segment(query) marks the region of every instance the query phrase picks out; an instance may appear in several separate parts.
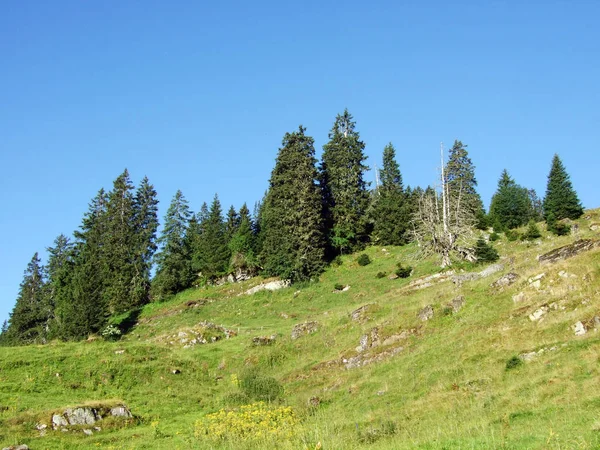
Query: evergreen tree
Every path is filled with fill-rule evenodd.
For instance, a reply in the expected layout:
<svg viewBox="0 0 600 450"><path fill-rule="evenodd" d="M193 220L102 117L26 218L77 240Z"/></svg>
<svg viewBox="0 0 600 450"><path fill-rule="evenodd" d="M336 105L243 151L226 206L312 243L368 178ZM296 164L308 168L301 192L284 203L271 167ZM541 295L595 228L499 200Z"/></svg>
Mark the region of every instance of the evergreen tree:
<svg viewBox="0 0 600 450"><path fill-rule="evenodd" d="M165 217L164 228L158 242L161 250L156 254L157 272L151 284L155 299L161 300L167 296L174 294L189 287L193 277L191 263L191 255L186 236L191 215L187 201L179 189L172 200Z"/></svg>
<svg viewBox="0 0 600 450"><path fill-rule="evenodd" d="M10 323L6 331L7 335L7 340L12 344L17 344L44 343L47 333L47 312L45 311L46 295L45 288L44 269L36 251L25 271L16 303L10 317Z"/></svg>
<svg viewBox="0 0 600 450"><path fill-rule="evenodd" d="M124 312L135 306L136 295L134 293L136 275L136 254L139 237L136 232L133 186L126 169L113 183L113 190L108 194L107 212L105 249L106 265L107 272L105 273L106 287L104 291L105 303L108 307L111 314Z"/></svg>
<svg viewBox="0 0 600 450"><path fill-rule="evenodd" d="M57 331L56 317L55 315L57 304L60 304L60 300L68 284L67 280L69 274L66 272L71 271L74 254L74 246L64 234L60 234L54 241L54 247L46 248L49 255L48 263L46 268L47 274L47 300L46 304L47 322L47 327L52 330L52 335Z"/></svg>
<svg viewBox="0 0 600 450"><path fill-rule="evenodd" d="M102 188L91 202L82 222L81 230L75 232L76 242L71 256L66 261L64 269L59 271L61 281L58 287L55 313L60 337L64 339L79 339L98 331L105 325L108 314L108 306L105 302L104 292L107 284L108 263L105 254L107 238L107 210L108 196Z"/></svg>
<svg viewBox="0 0 600 450"><path fill-rule="evenodd" d="M8 339L8 321L4 319L2 326L0 330L0 346L4 346L9 344L10 343Z"/></svg>
<svg viewBox="0 0 600 450"><path fill-rule="evenodd" d="M307 280L320 273L323 267L324 249L325 244L322 229L322 202L317 180L316 162L313 138L305 135L305 128L300 126L297 132L286 133L278 153L275 166L271 174L268 193L261 213L264 238L261 257L265 273L294 281Z"/></svg>
<svg viewBox="0 0 600 450"><path fill-rule="evenodd" d="M149 301L151 280L152 258L157 249L156 236L158 225L158 206L157 194L154 188L149 182L148 178L144 177L135 194L133 206L134 206L134 247L133 251L134 277L132 281L132 287L130 305L135 306L144 304Z"/></svg>
<svg viewBox="0 0 600 450"><path fill-rule="evenodd" d="M233 235L237 230L240 224L241 219L235 209L233 205L228 210L226 219L225 224L225 232L227 241L229 241Z"/></svg>
<svg viewBox="0 0 600 450"><path fill-rule="evenodd" d="M230 252L228 247L228 243L226 225L223 220L220 202L217 195L215 195L206 219L201 223L201 230L198 259L199 261L199 268L203 278L210 280L214 279L225 274L229 266Z"/></svg>
<svg viewBox="0 0 600 450"><path fill-rule="evenodd" d="M329 243L336 253L351 252L363 245L367 240L369 231L365 213L369 205L368 183L364 182L364 174L368 167L364 164L366 160L364 153L365 144L360 140L359 134L355 129L355 121L346 109L343 114L337 116L334 124L329 134L329 141L323 148L320 176L320 181L324 205L325 222Z"/></svg>
<svg viewBox="0 0 600 450"><path fill-rule="evenodd" d="M383 168L380 173L381 185L375 193L373 207L374 224L373 235L374 241L382 245L401 245L408 242L408 228L411 216L410 206L407 201L403 186L400 170L395 158L395 149L391 143L384 148L383 155Z"/></svg>
<svg viewBox="0 0 600 450"><path fill-rule="evenodd" d="M238 270L246 271L255 269L256 263L256 259L254 251L254 240L253 225L249 210L244 202L239 212L240 223L239 226L229 241L229 248L232 256L231 257L230 268L235 271Z"/></svg>
<svg viewBox="0 0 600 450"><path fill-rule="evenodd" d="M544 220L543 211L543 204L539 197L534 189L529 189L528 191L531 207L531 211L530 218L537 222Z"/></svg>
<svg viewBox="0 0 600 450"><path fill-rule="evenodd" d="M477 220L477 224L478 228L485 228L486 224L485 216L485 212L481 198L476 190L477 184L475 176L475 168L467 153L467 145L463 145L461 141L455 140L453 146L450 150L447 165L446 163L445 173L449 195L455 200L460 196L460 202L465 204L468 209Z"/></svg>
<svg viewBox="0 0 600 450"><path fill-rule="evenodd" d="M533 211L528 190L516 184L505 168L498 183L498 188L492 199L490 206L490 219L493 224L498 224L504 229L512 229L526 224L529 220Z"/></svg>
<svg viewBox="0 0 600 450"><path fill-rule="evenodd" d="M548 178L546 193L543 203L544 216L547 221L549 213L553 213L556 220L567 219L577 219L583 215L584 210L574 189L562 162L557 154L555 154L552 161L552 166Z"/></svg>

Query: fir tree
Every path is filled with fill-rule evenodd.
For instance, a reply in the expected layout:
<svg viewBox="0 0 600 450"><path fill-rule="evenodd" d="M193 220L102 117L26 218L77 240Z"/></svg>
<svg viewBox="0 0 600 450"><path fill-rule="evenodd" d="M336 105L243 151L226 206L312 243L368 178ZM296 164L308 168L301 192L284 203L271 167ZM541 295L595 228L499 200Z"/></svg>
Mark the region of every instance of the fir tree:
<svg viewBox="0 0 600 450"><path fill-rule="evenodd" d="M226 273L229 265L230 254L226 232L226 226L223 220L220 202L217 195L215 195L207 216L201 224L201 231L199 247L199 268L202 274L203 278L211 280Z"/></svg>
<svg viewBox="0 0 600 450"><path fill-rule="evenodd" d="M324 249L324 237L322 231L322 206L320 192L317 182L317 176L314 141L311 137L305 135L305 128L300 126L297 132L285 134L269 183L269 190L262 210L262 223L264 238L261 257L265 273L294 281L307 280L320 273L323 267Z"/></svg>
<svg viewBox="0 0 600 450"><path fill-rule="evenodd" d="M144 237L136 235L134 202L133 187L126 168L125 171L113 182L113 189L108 196L106 223L107 228L106 239L104 243L105 248L106 266L107 272L105 273L106 287L104 291L105 301L111 314L124 312L135 306L136 296L134 292L136 273L141 267L136 267L136 253L139 252L138 245L139 237ZM138 286L143 281L139 280Z"/></svg>
<svg viewBox="0 0 600 450"><path fill-rule="evenodd" d="M485 228L486 224L483 203L476 189L477 183L475 176L475 168L467 153L467 145L463 145L461 141L455 140L453 146L450 150L448 160L445 171L448 193L455 199L460 197L460 202L465 204L468 209L477 220L477 224L478 228Z"/></svg>
<svg viewBox="0 0 600 450"><path fill-rule="evenodd" d="M583 215L584 210L580 202L562 162L557 154L555 154L552 161L552 166L548 178L546 193L543 203L544 216L547 221L549 213L553 213L556 220L567 219L577 219Z"/></svg>
<svg viewBox="0 0 600 450"><path fill-rule="evenodd" d="M323 148L320 175L320 182L324 204L325 224L330 245L336 253L351 252L363 245L367 240L369 231L366 216L366 212L369 205L368 183L364 182L364 174L368 167L364 164L366 160L364 153L365 144L360 140L359 134L355 129L355 121L346 109L343 114L337 116L334 124L329 134L329 141Z"/></svg>
<svg viewBox="0 0 600 450"><path fill-rule="evenodd" d="M21 344L40 343L44 342L47 334L47 312L45 311L46 299L44 269L36 252L29 263L24 273L24 277L21 284L17 300L13 310L10 316L10 323L6 331L7 335L7 340L12 344Z"/></svg>
<svg viewBox="0 0 600 450"><path fill-rule="evenodd" d="M526 224L529 220L533 211L528 190L516 184L505 169L502 174L498 184L498 188L492 199L490 206L490 218L493 224L498 224L504 229L512 229Z"/></svg>
<svg viewBox="0 0 600 450"><path fill-rule="evenodd" d="M153 256L157 249L156 236L158 225L158 206L157 194L154 188L149 182L148 178L144 177L137 190L134 199L134 227L135 233L134 238L133 261L135 270L132 282L131 301L131 306L141 305L148 302L150 293L152 260Z"/></svg>
<svg viewBox="0 0 600 450"><path fill-rule="evenodd" d="M404 191L400 170L395 158L395 149L391 143L384 148L383 155L383 168L380 173L381 185L375 193L373 203L373 212L374 222L373 237L375 242L382 245L402 245L408 241L408 228L411 216L410 208L406 199L406 195Z"/></svg>
<svg viewBox="0 0 600 450"><path fill-rule="evenodd" d="M227 241L229 241L233 235L237 230L240 224L241 219L239 214L236 211L233 205L231 205L227 213L225 224L225 233Z"/></svg>
<svg viewBox="0 0 600 450"><path fill-rule="evenodd" d="M164 228L158 242L161 250L156 254L157 272L151 284L155 299L161 300L167 296L174 294L189 287L193 277L192 273L190 249L187 244L186 235L191 214L189 210L188 203L179 189L173 198L165 217Z"/></svg>
<svg viewBox="0 0 600 450"><path fill-rule="evenodd" d="M67 236L61 234L54 240L54 247L46 248L49 255L48 263L46 268L48 281L47 282L47 320L48 328L52 330L52 334L57 333L57 328L55 311L68 285L68 272L72 270L72 266L74 255L74 247Z"/></svg>
<svg viewBox="0 0 600 450"><path fill-rule="evenodd" d="M232 270L253 271L256 265L256 259L254 251L254 240L253 225L249 210L244 202L239 212L240 223L239 226L229 241L229 247L231 254L231 259L230 266Z"/></svg>

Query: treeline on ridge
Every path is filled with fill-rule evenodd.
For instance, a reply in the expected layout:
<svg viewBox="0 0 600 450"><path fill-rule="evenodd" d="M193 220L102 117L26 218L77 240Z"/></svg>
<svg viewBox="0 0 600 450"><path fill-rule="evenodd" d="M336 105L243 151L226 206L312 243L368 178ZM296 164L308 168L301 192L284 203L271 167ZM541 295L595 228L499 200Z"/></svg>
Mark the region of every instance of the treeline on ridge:
<svg viewBox="0 0 600 450"><path fill-rule="evenodd" d="M6 345L44 343L51 339L78 340L103 331L112 318L135 311L148 302L163 300L187 288L214 282L228 276L238 279L256 275L276 276L296 282L314 279L339 255L354 252L369 244L386 245L404 245L414 240L424 198L435 199L435 215L440 216L439 189L404 186L394 147L390 142L383 150L383 165L379 185L372 190L364 178L367 171L365 147L351 115L346 110L337 116L319 162L315 157L314 139L307 135L304 126L284 135L264 198L255 204L252 214L245 203L237 212L232 205L224 215L218 196L194 213L180 190L176 192L165 215L162 231L158 237L157 192L146 177L135 189L127 170L117 177L110 192L101 189L92 200L79 228L71 238L61 234L48 249L48 262L43 266L37 252L28 264L10 320L2 325L0 343ZM487 215L476 187L475 168L468 155L467 146L457 139L450 150L442 184L449 201L456 198L469 224L483 230L492 227L497 232L514 229L530 222L546 220L549 229L559 234L566 232L562 219L575 219L583 215L583 208L558 155L553 158L545 197L542 201L534 191L518 185L505 169L501 175Z"/></svg>

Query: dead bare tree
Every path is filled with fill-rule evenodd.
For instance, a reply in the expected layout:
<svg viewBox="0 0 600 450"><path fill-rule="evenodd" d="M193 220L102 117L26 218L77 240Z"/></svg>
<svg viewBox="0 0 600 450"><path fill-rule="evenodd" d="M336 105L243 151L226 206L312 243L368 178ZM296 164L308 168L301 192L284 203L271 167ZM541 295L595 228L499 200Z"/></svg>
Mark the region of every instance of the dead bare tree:
<svg viewBox="0 0 600 450"><path fill-rule="evenodd" d="M441 267L449 267L452 263L451 255L470 261L476 261L473 249L468 246L473 242L474 229L476 219L471 209L461 203L462 195L462 186L448 183L444 173L444 156L443 145L441 145L441 157L442 167L440 180L442 184L438 190L426 190L420 197L418 207L413 219L413 231L415 239L425 253L433 253L441 256Z"/></svg>

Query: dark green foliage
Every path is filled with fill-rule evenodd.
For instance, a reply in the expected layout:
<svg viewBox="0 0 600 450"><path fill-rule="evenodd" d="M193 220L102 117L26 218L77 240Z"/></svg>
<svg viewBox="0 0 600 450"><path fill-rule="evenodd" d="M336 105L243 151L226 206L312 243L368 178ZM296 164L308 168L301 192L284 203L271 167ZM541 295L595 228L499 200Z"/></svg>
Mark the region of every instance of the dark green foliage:
<svg viewBox="0 0 600 450"><path fill-rule="evenodd" d="M9 326L3 330L3 339L7 343L14 345L22 344L39 343L44 343L47 335L47 321L48 317L47 308L47 299L44 274L44 269L36 252L29 263L24 273L24 277L22 281L16 303L10 317Z"/></svg>
<svg viewBox="0 0 600 450"><path fill-rule="evenodd" d="M186 237L191 214L189 210L188 203L181 191L178 190L173 199L166 214L162 234L158 241L160 245L160 250L156 255L157 272L152 282L152 288L155 299L159 300L176 293L190 286L192 280L191 259L191 251Z"/></svg>
<svg viewBox="0 0 600 450"><path fill-rule="evenodd" d="M486 228L486 218L482 200L476 190L477 184L475 176L475 168L467 153L467 145L463 145L462 141L456 140L449 152L448 162L445 169L445 175L449 194L452 198L452 204L458 204L458 198L460 198L460 203L466 206L466 208L477 221L478 228Z"/></svg>
<svg viewBox="0 0 600 450"><path fill-rule="evenodd" d="M379 279L383 278L387 275L386 272L379 272L376 274L376 278Z"/></svg>
<svg viewBox="0 0 600 450"><path fill-rule="evenodd" d="M570 225L562 222L557 221L554 213L550 212L547 218L547 229L554 234L559 236L563 236L569 234L571 229Z"/></svg>
<svg viewBox="0 0 600 450"><path fill-rule="evenodd" d="M73 245L65 235L61 234L54 240L54 247L47 248L49 259L46 269L48 281L47 282L47 319L47 326L50 331L50 337L60 336L60 328L56 319L56 312L60 307L63 296L69 298L68 294L70 274L73 268L73 263L75 254Z"/></svg>
<svg viewBox="0 0 600 450"><path fill-rule="evenodd" d="M355 129L355 121L346 109L343 114L337 116L334 124L329 134L329 142L323 147L323 151L320 172L320 181L324 204L325 225L329 244L336 254L352 252L361 247L368 239L369 229L366 213L369 206L369 195L367 189L368 184L364 180L364 174L368 167L364 164L366 160L364 153L365 144L360 140L359 134Z"/></svg>
<svg viewBox="0 0 600 450"><path fill-rule="evenodd" d="M541 237L541 233L534 219L531 219L528 224L528 227L526 231L522 236L522 239L529 240L533 240Z"/></svg>
<svg viewBox="0 0 600 450"><path fill-rule="evenodd" d="M489 239L492 242L494 242L500 239L500 235L494 231L494 232L490 234Z"/></svg>
<svg viewBox="0 0 600 450"><path fill-rule="evenodd" d="M401 262L400 261L397 265L397 270L396 268L395 274L400 278L406 278L410 277L411 274L413 269L411 266L403 266Z"/></svg>
<svg viewBox="0 0 600 450"><path fill-rule="evenodd" d="M357 259L357 262L359 266L365 266L370 264L371 262L371 261L370 257L366 254L362 253Z"/></svg>
<svg viewBox="0 0 600 450"><path fill-rule="evenodd" d="M515 230L506 230L505 233L505 235L508 241L511 242L518 241L516 240L520 239L520 233Z"/></svg>
<svg viewBox="0 0 600 450"><path fill-rule="evenodd" d="M270 180L268 193L261 212L261 231L264 235L261 257L265 274L295 281L307 280L319 274L323 268L325 242L323 233L322 204L319 188L316 183L317 177L314 141L311 137L305 135L305 129L301 125L298 131L285 134Z"/></svg>
<svg viewBox="0 0 600 450"><path fill-rule="evenodd" d="M256 369L249 369L242 374L239 380L240 388L245 395L250 398L256 400L268 402L273 402L282 396L284 392L283 386L274 378L264 376L258 373Z"/></svg>
<svg viewBox="0 0 600 450"><path fill-rule="evenodd" d="M249 210L244 202L239 213L239 225L229 241L229 248L231 255L230 267L232 270L253 271L256 269L257 263L254 251L255 247L255 237L253 231L253 225Z"/></svg>
<svg viewBox="0 0 600 450"><path fill-rule="evenodd" d="M383 157L383 168L380 173L381 177L381 184L375 192L373 202L373 230L372 237L374 241L381 245L402 245L409 241L408 229L411 218L411 212L404 192L401 173L398 164L395 159L395 149L391 143L384 148Z"/></svg>
<svg viewBox="0 0 600 450"><path fill-rule="evenodd" d="M498 183L498 188L492 199L490 207L490 218L494 224L499 223L503 229L511 229L519 227L527 223L533 214L533 208L528 190L516 184L514 180L509 176L508 172L504 170Z"/></svg>
<svg viewBox="0 0 600 450"><path fill-rule="evenodd" d="M241 215L237 213L233 205L228 210L225 222L225 232L227 241L229 241L240 225L241 221Z"/></svg>
<svg viewBox="0 0 600 450"><path fill-rule="evenodd" d="M517 356L512 356L506 363L506 367L505 365L506 370L511 370L517 368L523 364L523 363L522 359Z"/></svg>
<svg viewBox="0 0 600 450"><path fill-rule="evenodd" d="M343 265L343 261L342 257L338 255L331 261L331 265L334 267L338 267Z"/></svg>
<svg viewBox="0 0 600 450"><path fill-rule="evenodd" d="M554 214L556 221L567 218L570 219L577 219L582 216L584 211L562 162L557 154L555 154L552 161L552 166L548 178L546 193L543 203L543 208L546 221L550 213Z"/></svg>
<svg viewBox="0 0 600 450"><path fill-rule="evenodd" d="M337 283L334 286L334 290L337 291L343 291L343 290L345 287L345 285Z"/></svg>
<svg viewBox="0 0 600 450"><path fill-rule="evenodd" d="M203 279L212 280L227 273L231 254L228 245L227 232L226 225L223 219L220 202L216 194L207 215L200 223L200 232L198 245L194 250L194 258L197 263L194 269L199 271Z"/></svg>
<svg viewBox="0 0 600 450"><path fill-rule="evenodd" d="M475 255L479 263L490 262L496 262L499 258L499 254L491 245L487 244L483 238L479 238L476 243L475 250Z"/></svg>

